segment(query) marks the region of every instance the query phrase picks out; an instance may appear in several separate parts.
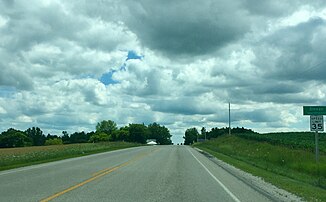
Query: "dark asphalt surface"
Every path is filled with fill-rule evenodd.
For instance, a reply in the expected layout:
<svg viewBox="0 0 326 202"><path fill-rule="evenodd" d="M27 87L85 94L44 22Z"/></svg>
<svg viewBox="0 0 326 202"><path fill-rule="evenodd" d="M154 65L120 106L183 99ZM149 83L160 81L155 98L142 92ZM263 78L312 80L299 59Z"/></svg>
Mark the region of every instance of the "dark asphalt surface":
<svg viewBox="0 0 326 202"><path fill-rule="evenodd" d="M190 147L186 146L147 146L127 149L49 163L28 167L0 172L0 201L120 201L174 201L178 202L183 201L219 201L223 202L234 201L270 201L265 197L215 164L203 155Z"/></svg>

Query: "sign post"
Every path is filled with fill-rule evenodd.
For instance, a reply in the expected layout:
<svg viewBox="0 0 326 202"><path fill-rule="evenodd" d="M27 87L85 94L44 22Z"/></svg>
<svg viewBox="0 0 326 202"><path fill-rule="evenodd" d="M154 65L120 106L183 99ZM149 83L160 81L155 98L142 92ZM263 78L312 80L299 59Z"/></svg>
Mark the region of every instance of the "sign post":
<svg viewBox="0 0 326 202"><path fill-rule="evenodd" d="M319 161L319 144L318 142L319 138L318 131L324 131L324 126L323 115L311 115L310 118L310 129L311 131L315 131L315 141L316 149L315 147L316 160L317 164Z"/></svg>
<svg viewBox="0 0 326 202"><path fill-rule="evenodd" d="M311 131L315 131L315 153L316 163L318 163L319 159L319 151L318 144L319 138L318 131L324 131L324 126L323 115L326 115L326 106L304 106L303 109L303 115L310 115L310 129Z"/></svg>

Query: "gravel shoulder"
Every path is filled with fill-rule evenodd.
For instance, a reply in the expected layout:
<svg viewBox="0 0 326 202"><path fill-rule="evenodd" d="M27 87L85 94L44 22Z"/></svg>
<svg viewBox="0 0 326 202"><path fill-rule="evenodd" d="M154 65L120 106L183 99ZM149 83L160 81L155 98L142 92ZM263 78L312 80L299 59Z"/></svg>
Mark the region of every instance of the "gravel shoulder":
<svg viewBox="0 0 326 202"><path fill-rule="evenodd" d="M195 149L199 152L206 156L209 159L217 165L225 170L240 180L260 193L264 195L273 201L304 201L303 199L285 190L279 188L267 182L266 182L261 178L248 173L241 170L218 159L212 155L204 151L197 148L193 148Z"/></svg>

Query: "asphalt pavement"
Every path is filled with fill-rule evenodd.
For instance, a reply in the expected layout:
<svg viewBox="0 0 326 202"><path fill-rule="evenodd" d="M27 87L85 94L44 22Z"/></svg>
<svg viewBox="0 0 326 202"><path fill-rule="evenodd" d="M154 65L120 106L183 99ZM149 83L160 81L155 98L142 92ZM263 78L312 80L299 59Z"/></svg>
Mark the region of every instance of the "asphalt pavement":
<svg viewBox="0 0 326 202"><path fill-rule="evenodd" d="M270 201L266 197L218 166L206 157L189 146L172 145L170 146L147 146L127 149L81 157L0 172L0 201L78 201L130 201L134 202L157 201L174 201L178 202L185 201L219 201L223 202L234 201Z"/></svg>

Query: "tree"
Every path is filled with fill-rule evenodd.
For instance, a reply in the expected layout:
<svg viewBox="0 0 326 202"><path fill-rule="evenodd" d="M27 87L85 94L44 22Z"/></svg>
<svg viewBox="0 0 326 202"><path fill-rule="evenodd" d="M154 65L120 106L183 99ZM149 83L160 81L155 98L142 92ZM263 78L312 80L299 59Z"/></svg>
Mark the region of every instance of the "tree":
<svg viewBox="0 0 326 202"><path fill-rule="evenodd" d="M128 130L129 132L129 141L132 142L136 142L138 143L145 144L148 136L148 131L147 127L143 124L129 124Z"/></svg>
<svg viewBox="0 0 326 202"><path fill-rule="evenodd" d="M2 132L0 136L0 147L5 148L19 147L30 146L32 145L32 140L29 138L27 136L24 132L11 128L6 131L7 132Z"/></svg>
<svg viewBox="0 0 326 202"><path fill-rule="evenodd" d="M118 130L117 130L112 133L112 137L113 141L128 141L130 140L129 131L128 127L126 126L127 127L122 127Z"/></svg>
<svg viewBox="0 0 326 202"><path fill-rule="evenodd" d="M44 144L46 140L46 138L41 129L37 127L32 127L34 128L28 128L25 132L30 139L31 137L34 146L39 146L44 145Z"/></svg>
<svg viewBox="0 0 326 202"><path fill-rule="evenodd" d="M107 134L108 135L112 134L112 133L118 129L117 126L117 125L114 121L110 120L104 121L106 120L101 121L103 122L97 123L96 128L96 132L98 133L103 132Z"/></svg>
<svg viewBox="0 0 326 202"><path fill-rule="evenodd" d="M147 137L150 139L156 139L156 142L161 145L168 145L172 144L171 138L172 136L169 131L165 126L161 126L161 125L155 122L153 123L148 125L149 136Z"/></svg>
<svg viewBox="0 0 326 202"><path fill-rule="evenodd" d="M55 138L51 139L47 139L45 142L45 145L62 145L63 143L62 139L60 138Z"/></svg>
<svg viewBox="0 0 326 202"><path fill-rule="evenodd" d="M201 137L199 137L206 140L206 132L207 134L206 129L205 127L202 127L201 132Z"/></svg>
<svg viewBox="0 0 326 202"><path fill-rule="evenodd" d="M104 142L109 141L109 135L105 134L107 133L101 132L100 133L96 133L91 136L89 142L94 142L92 143L97 142Z"/></svg>
<svg viewBox="0 0 326 202"><path fill-rule="evenodd" d="M197 129L195 128L190 128L186 130L185 135L183 138L185 139L184 144L187 145L194 144L192 143L197 142L197 138L199 134Z"/></svg>
<svg viewBox="0 0 326 202"><path fill-rule="evenodd" d="M56 135L47 134L49 135L46 136L46 140L57 138L60 138Z"/></svg>
<svg viewBox="0 0 326 202"><path fill-rule="evenodd" d="M70 143L87 143L89 140L90 139L89 134L87 134L83 131L81 132L76 132L72 134L71 134L69 139Z"/></svg>
<svg viewBox="0 0 326 202"><path fill-rule="evenodd" d="M63 138L61 138L64 144L69 144L70 142L70 137L68 133L66 132L68 131L62 131L63 136L61 137Z"/></svg>

